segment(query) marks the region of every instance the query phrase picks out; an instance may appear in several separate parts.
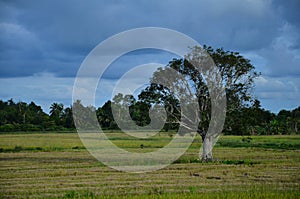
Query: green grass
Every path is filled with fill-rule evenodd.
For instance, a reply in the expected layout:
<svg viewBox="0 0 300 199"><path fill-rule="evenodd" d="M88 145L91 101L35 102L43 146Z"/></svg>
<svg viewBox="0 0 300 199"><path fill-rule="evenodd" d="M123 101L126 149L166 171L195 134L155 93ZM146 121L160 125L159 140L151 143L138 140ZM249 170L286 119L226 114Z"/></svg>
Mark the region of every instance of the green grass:
<svg viewBox="0 0 300 199"><path fill-rule="evenodd" d="M222 136L214 148L214 157L217 158L217 162L201 163L198 155L201 144L199 136L185 154L168 167L154 172L137 174L119 172L109 168L99 162L86 151L77 134L67 133L29 133L19 134L0 134L0 198L299 198L300 192L300 150L299 145L300 135L284 136L251 136L251 138L239 136ZM117 145L129 151L133 151L142 153L156 150L168 143L172 139L166 134L162 133L148 140L144 139L138 140L119 132L107 132L108 137Z"/></svg>
<svg viewBox="0 0 300 199"><path fill-rule="evenodd" d="M82 144L77 133L34 133L27 133L23 134L19 133L15 134L0 134L1 141L0 146L0 152L9 152L32 151L65 151L77 149L78 150L86 148ZM300 135L290 135L286 136L280 135L275 136L221 136L215 147L222 147L239 148L244 147L249 148L249 147L279 150L279 149L294 150L300 150ZM137 139L135 138L120 132L109 132L105 134L116 145L130 151L135 151L144 148L139 152L145 152L154 151L167 145L173 137L169 137L167 133L162 133L148 139ZM197 136L194 142L190 147L190 149L198 150L201 145L201 140L199 136Z"/></svg>
<svg viewBox="0 0 300 199"><path fill-rule="evenodd" d="M275 136L248 136L244 137L236 136L222 136L216 145L217 148L219 146L224 147L254 147L259 148L274 149L278 149L299 150L300 148L300 136L298 135L292 135L286 136L279 135Z"/></svg>
<svg viewBox="0 0 300 199"><path fill-rule="evenodd" d="M75 192L77 191L71 191L65 194L62 198L66 199L69 198L87 198L92 199L101 198L105 199L108 198L135 199L139 198L152 199L170 199L168 198L177 199L200 199L198 198L207 199L213 198L216 199L240 198L247 199L259 198L270 199L274 199L295 198L293 199L299 198L300 193L299 189L298 191L292 190L293 191L277 190L267 191L258 187L253 187L252 190L246 191L233 191L235 190L229 191L225 190L221 191L213 192L196 193L195 191L177 194L167 193L158 193L137 195L115 196L96 196L93 192L89 191Z"/></svg>

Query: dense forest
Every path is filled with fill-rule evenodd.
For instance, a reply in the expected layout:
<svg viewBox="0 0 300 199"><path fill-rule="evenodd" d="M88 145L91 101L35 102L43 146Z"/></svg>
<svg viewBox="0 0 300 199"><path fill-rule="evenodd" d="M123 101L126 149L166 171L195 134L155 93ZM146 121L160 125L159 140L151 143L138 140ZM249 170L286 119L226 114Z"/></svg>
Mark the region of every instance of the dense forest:
<svg viewBox="0 0 300 199"><path fill-rule="evenodd" d="M49 114L45 113L40 106L34 103L16 102L11 99L7 101L0 100L0 131L3 132L28 131L71 131L75 130L72 112L72 107L64 107L64 105L60 103L54 103L50 106L50 110ZM285 134L297 133L299 131L300 121L300 107L293 110L282 110L277 114L272 113L269 111L261 108L260 103L257 99L251 107L246 107L236 110L227 116L223 133L233 135L262 135ZM99 123L104 130L118 130L118 127L114 119L111 109L112 104L128 103L131 117L135 121L137 125L143 126L148 124L150 120L148 112L150 108L150 105L144 102L137 100L132 96L119 94L112 101L108 101L101 107L97 108L93 107L89 107L89 110L95 110ZM176 130L178 128L178 124L166 123L162 131Z"/></svg>

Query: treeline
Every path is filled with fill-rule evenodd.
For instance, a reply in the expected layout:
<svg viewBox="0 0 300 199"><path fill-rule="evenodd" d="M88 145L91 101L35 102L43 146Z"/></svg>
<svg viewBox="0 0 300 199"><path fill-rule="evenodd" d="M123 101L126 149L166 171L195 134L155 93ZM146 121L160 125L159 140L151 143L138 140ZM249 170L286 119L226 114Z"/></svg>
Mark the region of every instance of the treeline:
<svg viewBox="0 0 300 199"><path fill-rule="evenodd" d="M50 108L50 115L44 112L41 107L32 102L28 104L24 102L15 102L11 99L7 101L0 100L0 131L4 132L23 131L58 131L71 130L75 128L73 123L72 108L70 107L64 108L64 105L60 103L53 103Z"/></svg>
<svg viewBox="0 0 300 199"><path fill-rule="evenodd" d="M300 124L300 106L292 110L282 110L277 114L272 113L269 111L262 108L261 109L260 102L256 99L251 107L244 107L239 110L235 110L227 114L225 125L224 133L234 135L262 135L289 134L298 133Z"/></svg>
<svg viewBox="0 0 300 199"><path fill-rule="evenodd" d="M75 130L72 112L72 107L64 107L64 105L60 103L54 103L50 106L50 110L49 114L45 113L42 108L34 103L15 102L11 99L7 101L0 100L0 131L3 132L28 131L66 131ZM263 135L284 134L299 133L300 119L300 106L293 110L282 110L277 114L272 113L269 111L261 108L260 103L257 99L251 107L245 107L238 110L231 111L227 116L224 128L224 134L233 135ZM118 126L115 121L112 111L112 104L121 105L125 103L129 108L130 115L137 125L144 126L150 123L149 111L151 107L149 104L141 101L135 100L133 96L120 94L115 97L113 101L108 101L101 107L97 108L93 107L89 107L89 110L94 110L96 113L98 121L102 129L107 130L119 130ZM163 131L176 130L180 126L176 123L169 122L164 125ZM79 101L75 103L80 103Z"/></svg>

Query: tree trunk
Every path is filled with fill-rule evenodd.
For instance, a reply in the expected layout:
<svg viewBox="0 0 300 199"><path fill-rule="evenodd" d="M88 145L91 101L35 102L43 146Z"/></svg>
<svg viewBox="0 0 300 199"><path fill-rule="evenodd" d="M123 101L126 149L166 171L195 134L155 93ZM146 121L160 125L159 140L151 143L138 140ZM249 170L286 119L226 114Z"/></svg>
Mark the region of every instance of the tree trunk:
<svg viewBox="0 0 300 199"><path fill-rule="evenodd" d="M212 136L204 136L206 137L202 138L203 143L202 144L203 149L202 154L202 158L200 159L204 162L208 162L213 161L212 148L213 150L213 140Z"/></svg>

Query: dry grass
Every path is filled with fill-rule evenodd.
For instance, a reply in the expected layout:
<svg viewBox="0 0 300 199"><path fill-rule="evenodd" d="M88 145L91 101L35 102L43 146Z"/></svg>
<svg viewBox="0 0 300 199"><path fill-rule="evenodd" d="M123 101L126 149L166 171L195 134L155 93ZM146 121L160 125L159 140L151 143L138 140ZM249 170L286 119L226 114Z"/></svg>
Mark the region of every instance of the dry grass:
<svg viewBox="0 0 300 199"><path fill-rule="evenodd" d="M48 197L59 198L109 198L113 197L134 198L196 198L200 196L204 198L251 198L255 197L268 198L296 198L300 193L299 189L300 177L300 150L273 149L258 147L224 147L218 146L214 148L215 157L219 158L220 162L209 163L183 163L197 159L199 142L195 142L186 154L180 160L164 169L150 173L134 174L115 171L103 165L92 157L86 150L80 148L82 146L76 134L31 134L21 135L0 135L1 142L0 149L13 149L17 145L21 147L21 152L0 152L0 196L4 198L43 198ZM134 150L132 141L128 142L124 139L122 145ZM224 137L223 140L238 140L242 137ZM42 147L46 151L28 150L30 148ZM159 145L169 141L166 137L158 141ZM276 137L268 137L272 140L282 141ZM299 136L293 136L292 140L299 139ZM288 135L281 140L288 141ZM78 145L79 149L71 149ZM138 144L136 150L140 150ZM53 150L57 147L61 150ZM121 136L117 134L113 136Z"/></svg>

